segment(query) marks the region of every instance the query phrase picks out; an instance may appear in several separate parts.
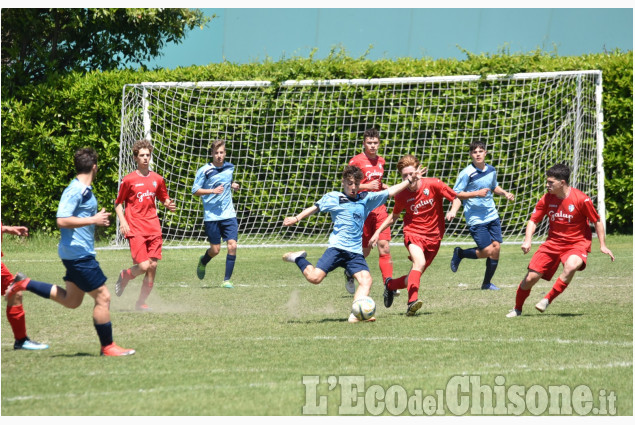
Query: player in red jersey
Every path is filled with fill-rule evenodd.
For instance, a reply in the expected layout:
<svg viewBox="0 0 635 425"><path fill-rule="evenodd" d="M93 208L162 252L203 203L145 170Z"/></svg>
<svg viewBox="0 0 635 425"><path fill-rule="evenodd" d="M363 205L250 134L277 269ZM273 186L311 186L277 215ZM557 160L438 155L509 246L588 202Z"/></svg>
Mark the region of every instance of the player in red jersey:
<svg viewBox="0 0 635 425"><path fill-rule="evenodd" d="M120 222L120 231L128 239L132 258L134 266L122 271L115 286L115 292L117 296L121 296L129 281L140 275L145 274L139 297L135 309L143 311L150 310L145 302L153 287L156 274L157 263L162 257L162 241L161 225L157 215L155 197L170 211L175 211L176 207L174 202L169 198L164 180L160 175L149 169L153 147L148 140L139 140L133 146L133 153L137 169L123 178L115 204L115 209Z"/></svg>
<svg viewBox="0 0 635 425"><path fill-rule="evenodd" d="M408 305L406 314L411 317L421 308L422 302L418 297L421 276L436 256L445 231L445 220L449 221L455 218L461 204L454 190L437 178L424 178L417 181L395 196L395 204L391 215L386 218L370 239L371 246L375 245L380 238L381 232L389 228L399 217L404 210L406 211L404 219L404 243L410 254L410 258L413 263L411 271L406 275L393 279L389 278L385 280L384 304L387 308L392 305L395 290L408 287ZM409 179L419 166L419 162L413 155L406 155L398 161L398 170L404 180ZM452 203L452 207L444 217L443 208L443 197Z"/></svg>
<svg viewBox="0 0 635 425"><path fill-rule="evenodd" d="M528 267L528 271L517 290L515 308L508 313L506 317L516 317L521 315L524 302L529 295L532 288L541 278L550 281L562 261L564 268L548 294L536 304L535 308L542 313L554 299L564 291L573 279L575 272L586 268L587 255L591 250L592 235L589 222L594 223L600 246L601 253L608 254L613 262L615 257L606 245L604 226L590 198L582 192L569 186L570 170L565 164L558 164L546 170L546 179L547 193L538 202L527 224L525 239L521 247L524 254L531 250L532 237L538 225L546 215L549 219L549 230L547 239L534 254Z"/></svg>
<svg viewBox="0 0 635 425"><path fill-rule="evenodd" d="M22 302L22 291L19 291L7 297L7 303L6 314L15 338L14 349L39 350L47 349L48 345L31 340L27 335L26 328L25 314ZM4 296L8 288L14 280L14 276L8 269L2 261L1 263L1 295ZM0 234L8 233L18 236L28 236L28 228L23 226L3 226L0 221ZM5 256L2 252L0 255Z"/></svg>
<svg viewBox="0 0 635 425"><path fill-rule="evenodd" d="M384 171L385 159L377 154L380 143L379 133L377 129L372 128L365 131L363 137L364 152L355 156L349 161L349 165L356 166L361 169L364 177L360 184L360 191L378 192L389 187L382 182ZM370 239L378 228L388 216L386 206L381 205L370 213L364 223L362 238L362 244L363 254L365 258L370 254L372 248L369 243ZM378 243L379 259L379 265L382 275L382 281L392 277L393 271L390 249L391 232L387 227L380 235ZM346 288L350 294L355 294L355 280L345 272L346 282Z"/></svg>

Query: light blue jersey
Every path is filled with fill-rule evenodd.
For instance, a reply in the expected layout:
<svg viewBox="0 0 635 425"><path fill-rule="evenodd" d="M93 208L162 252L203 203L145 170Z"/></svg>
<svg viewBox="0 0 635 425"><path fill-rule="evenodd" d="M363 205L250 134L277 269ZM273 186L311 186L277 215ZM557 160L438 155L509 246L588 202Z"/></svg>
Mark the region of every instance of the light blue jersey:
<svg viewBox="0 0 635 425"><path fill-rule="evenodd" d="M92 191L92 187L84 185L76 177L64 191L61 197L57 212L57 218L80 217L92 217L97 213L98 203ZM94 247L94 233L95 225L88 225L77 228L61 228L61 238L58 248L58 253L61 259L66 260L74 260L96 255Z"/></svg>
<svg viewBox="0 0 635 425"><path fill-rule="evenodd" d="M493 166L486 164L484 170L480 170L472 164L461 171L456 182L453 189L457 194L461 192L471 192L486 188L491 189L485 197L478 197L462 200L464 211L465 220L469 226L488 223L500 217L499 216L493 198L493 191L498 186L497 179L497 172Z"/></svg>
<svg viewBox="0 0 635 425"><path fill-rule="evenodd" d="M221 167L216 167L211 162L198 169L192 189L192 195L200 189L213 189L221 185L225 186L223 192L219 194L210 194L201 196L204 208L204 221L218 221L236 217L236 213L233 205L231 184L233 180L234 165L226 161Z"/></svg>
<svg viewBox="0 0 635 425"><path fill-rule="evenodd" d="M371 211L386 202L388 198L388 190L384 190L379 192L365 192L359 193L355 199L348 198L344 193L335 191L327 193L315 204L321 212L329 212L335 227L329 237L329 248L337 248L363 255L362 244L362 233L364 222Z"/></svg>

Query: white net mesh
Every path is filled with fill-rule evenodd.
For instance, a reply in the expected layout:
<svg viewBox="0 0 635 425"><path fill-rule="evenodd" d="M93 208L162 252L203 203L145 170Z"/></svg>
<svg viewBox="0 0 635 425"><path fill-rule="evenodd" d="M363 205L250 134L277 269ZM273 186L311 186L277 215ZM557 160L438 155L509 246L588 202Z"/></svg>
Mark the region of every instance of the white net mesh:
<svg viewBox="0 0 635 425"><path fill-rule="evenodd" d="M598 164L599 117L600 71L573 72L481 77L476 76L362 80L290 81L277 85L266 82L152 83L125 86L123 92L120 168L120 178L135 169L131 148L136 140L147 136L153 141L154 148L152 169L164 177L171 197L177 202L177 212L168 215L159 207L165 244L176 246L207 245L202 223L203 211L200 199L190 194L196 169L210 161L209 146L214 139L226 139L227 160L236 166L234 178L243 188L233 195L239 223L239 245L286 245L326 243L332 224L327 214L317 214L288 229L281 225L283 217L296 214L319 199L326 192L339 189L342 169L354 155L362 152L362 132L369 127L379 128L381 137L380 153L386 160L385 182L390 185L398 183L397 162L403 154L414 154L429 168L428 176L438 177L452 187L460 170L470 163L468 148L470 141L483 140L488 146L488 162L497 168L499 185L516 196L515 203L495 196L506 242L522 240L525 224L534 205L544 192L545 170L556 163L565 161L572 169L571 184L589 195L597 202L599 190L596 175ZM469 236L462 216L448 225L445 242L455 242ZM544 222L535 232L538 239L546 234ZM396 240L400 240L402 230L396 226L392 232ZM118 234L115 244L124 243Z"/></svg>

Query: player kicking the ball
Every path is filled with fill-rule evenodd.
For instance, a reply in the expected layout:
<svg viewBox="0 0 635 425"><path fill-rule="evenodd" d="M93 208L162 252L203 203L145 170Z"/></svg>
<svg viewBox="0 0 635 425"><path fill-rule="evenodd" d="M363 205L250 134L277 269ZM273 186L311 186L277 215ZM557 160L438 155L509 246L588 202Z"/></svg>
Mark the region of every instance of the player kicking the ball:
<svg viewBox="0 0 635 425"><path fill-rule="evenodd" d="M153 146L148 140L139 140L132 147L134 160L137 164L137 169L123 178L115 204L115 210L120 222L120 230L123 236L128 239L131 254L134 266L121 271L115 286L115 292L117 296L121 296L129 281L140 275L145 274L139 297L136 303L136 309L142 311L150 311L145 301L153 288L158 262L162 257L162 239L161 226L157 213L155 199L159 199L168 210L173 212L176 208L174 203L168 196L167 190L164 179L157 173L149 169Z"/></svg>
<svg viewBox="0 0 635 425"><path fill-rule="evenodd" d="M521 316L524 303L532 288L541 278L550 281L562 261L563 270L548 294L536 304L535 308L542 313L570 284L576 271L586 269L587 255L591 250L592 238L589 220L594 223L600 246L601 252L608 255L614 262L614 255L606 245L604 226L590 198L582 192L569 186L570 169L565 164L558 164L546 170L546 179L547 193L538 202L527 224L525 239L520 249L526 254L531 250L532 238L537 226L545 216L549 216L549 230L547 239L534 254L528 267L528 271L517 290L515 307L507 314L508 318Z"/></svg>
<svg viewBox="0 0 635 425"><path fill-rule="evenodd" d="M395 196L395 204L392 212L379 227L371 238L370 243L373 247L380 239L381 233L395 222L404 210L406 211L404 219L404 243L409 252L412 263L412 269L408 274L394 279L386 278L384 282L384 305L388 308L392 305L395 290L407 288L408 292L408 304L406 312L406 316L414 316L423 304L418 295L421 277L423 273L431 263L437 254L445 231L445 220L449 221L456 217L457 212L461 205L456 193L446 184L436 178L425 178L414 181L404 190ZM408 181L413 176L420 165L419 161L412 155L406 155L399 160L397 167L404 181ZM443 219L443 197L452 203L452 207Z"/></svg>
<svg viewBox="0 0 635 425"><path fill-rule="evenodd" d="M319 284L329 272L341 266L358 281L358 287L354 295L354 300L368 296L372 285L372 278L362 250L362 229L366 218L370 212L387 201L389 196L393 196L405 189L409 185L414 184L427 169L417 169L411 177L401 183L379 192L360 192L360 183L364 176L361 170L357 166L345 166L342 176L342 191L329 192L312 206L307 208L296 216L284 218L283 226L291 226L296 224L301 220L319 211L330 213L334 224L333 231L330 236L328 248L314 267L306 258L306 251L290 252L283 255L283 260L289 262L295 262L307 280L314 284ZM350 323L360 322L352 313L348 319ZM375 321L374 316L367 321Z"/></svg>

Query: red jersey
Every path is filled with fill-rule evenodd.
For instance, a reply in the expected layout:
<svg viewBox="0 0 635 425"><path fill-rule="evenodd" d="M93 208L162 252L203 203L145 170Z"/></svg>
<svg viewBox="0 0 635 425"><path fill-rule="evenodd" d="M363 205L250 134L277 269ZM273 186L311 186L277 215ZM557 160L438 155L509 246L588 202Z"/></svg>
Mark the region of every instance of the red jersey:
<svg viewBox="0 0 635 425"><path fill-rule="evenodd" d="M560 200L557 196L546 193L538 202L529 220L539 224L545 216L549 216L549 230L547 240L558 246L564 247L586 242L587 246L587 251L590 252L591 248L592 233L589 224L589 220L594 223L601 220L590 198L582 192L574 188L570 188L570 194L565 198Z"/></svg>
<svg viewBox="0 0 635 425"><path fill-rule="evenodd" d="M406 212L404 219L404 233L413 233L423 238L435 241L439 241L443 238L445 230L445 218L443 206L443 198L453 202L457 195L454 190L437 178L423 178L418 190L414 192L406 189L395 195L395 204L393 210L393 215L399 215L404 209Z"/></svg>
<svg viewBox="0 0 635 425"><path fill-rule="evenodd" d="M366 184L378 179L381 185L376 191L381 191L383 187L381 187L384 170L385 160L381 156L377 156L373 159L371 159L364 153L360 153L352 158L349 162L349 165L356 166L362 170L364 177L359 184Z"/></svg>
<svg viewBox="0 0 635 425"><path fill-rule="evenodd" d="M117 205L124 204L125 210L125 218L128 223L130 230L126 237L137 236L148 236L161 235L161 226L157 214L155 198L158 198L162 203L168 198L167 189L163 178L158 174L152 171L145 177L134 171L123 178L119 189L119 193L115 202Z"/></svg>

